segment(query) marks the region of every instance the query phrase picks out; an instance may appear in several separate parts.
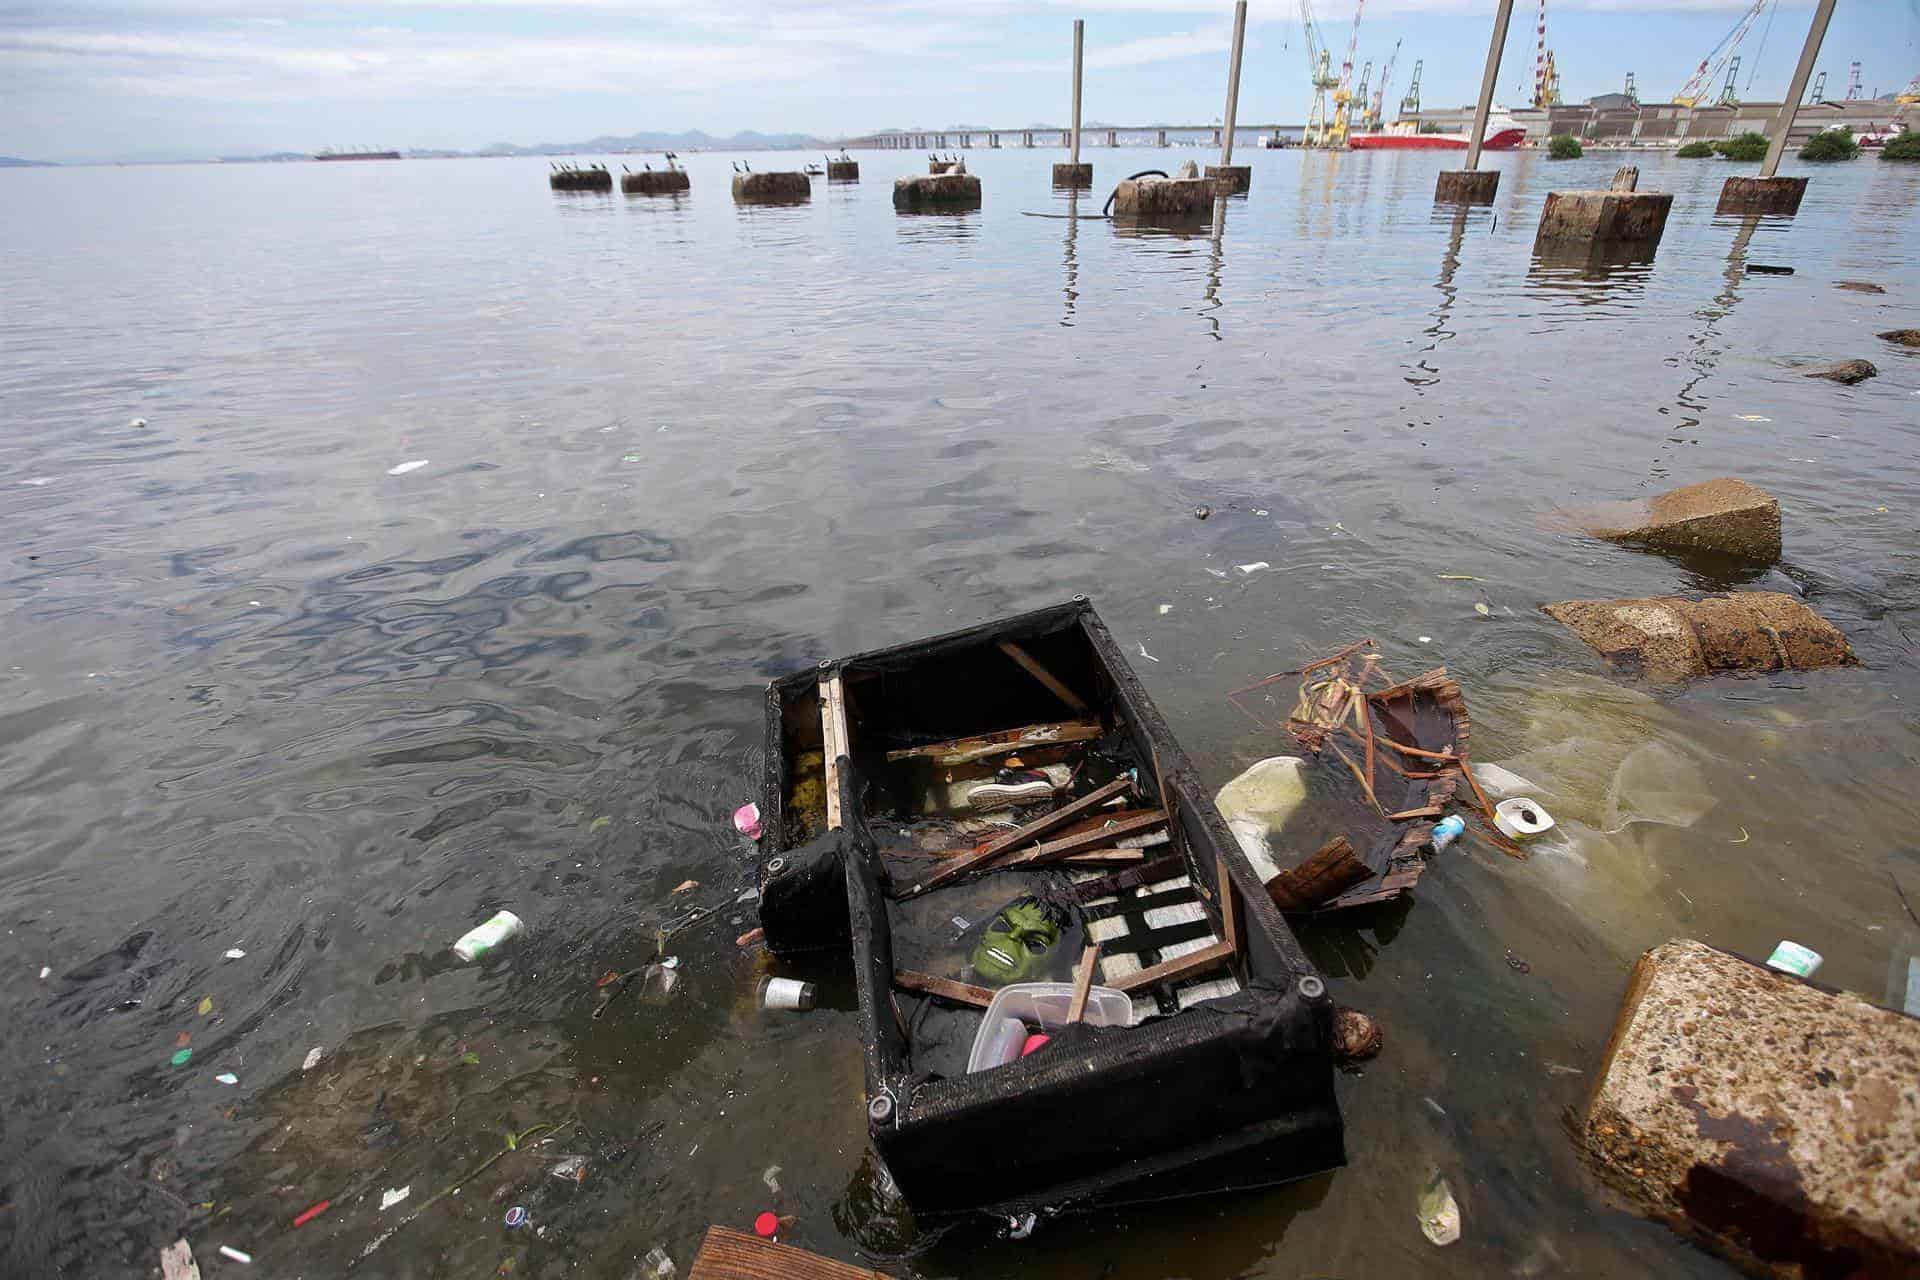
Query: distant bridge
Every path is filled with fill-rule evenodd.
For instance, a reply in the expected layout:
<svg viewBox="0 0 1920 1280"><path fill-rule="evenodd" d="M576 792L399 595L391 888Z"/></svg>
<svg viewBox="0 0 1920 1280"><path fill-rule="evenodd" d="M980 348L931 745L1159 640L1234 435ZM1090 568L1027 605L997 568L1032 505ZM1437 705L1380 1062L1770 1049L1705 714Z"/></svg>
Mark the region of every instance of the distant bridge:
<svg viewBox="0 0 1920 1280"><path fill-rule="evenodd" d="M928 150L1048 146L1069 147L1072 130L1047 127L1017 129L915 130L889 131L841 140L845 148ZM1093 145L1102 140L1107 147L1134 146L1168 147L1176 142L1220 145L1222 129L1220 125L1154 125L1150 126L1105 126L1082 129L1082 146ZM1265 138L1279 143L1285 135L1298 136L1304 132L1304 124L1240 124L1234 130L1235 144Z"/></svg>

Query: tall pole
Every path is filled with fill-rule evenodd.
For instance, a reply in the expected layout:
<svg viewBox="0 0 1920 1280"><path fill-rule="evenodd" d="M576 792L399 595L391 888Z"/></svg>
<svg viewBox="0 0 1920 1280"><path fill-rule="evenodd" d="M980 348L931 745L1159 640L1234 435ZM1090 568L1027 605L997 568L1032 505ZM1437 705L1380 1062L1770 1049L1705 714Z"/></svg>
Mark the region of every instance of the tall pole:
<svg viewBox="0 0 1920 1280"><path fill-rule="evenodd" d="M1223 169L1231 164L1247 9L1247 0L1238 0L1236 6L1227 95L1224 116L1220 165Z"/></svg>
<svg viewBox="0 0 1920 1280"><path fill-rule="evenodd" d="M1513 0L1499 0L1495 23L1470 137L1466 169L1470 171L1477 169L1491 106L1494 89L1501 63L1513 7Z"/></svg>
<svg viewBox="0 0 1920 1280"><path fill-rule="evenodd" d="M1079 163L1082 113L1082 68L1084 20L1076 18L1074 25L1072 103L1072 127L1070 163L1076 167Z"/></svg>
<svg viewBox="0 0 1920 1280"><path fill-rule="evenodd" d="M1835 6L1835 0L1818 0L1807 38L1790 86L1774 125L1774 130L1759 176L1766 180L1775 176L1795 118Z"/></svg>

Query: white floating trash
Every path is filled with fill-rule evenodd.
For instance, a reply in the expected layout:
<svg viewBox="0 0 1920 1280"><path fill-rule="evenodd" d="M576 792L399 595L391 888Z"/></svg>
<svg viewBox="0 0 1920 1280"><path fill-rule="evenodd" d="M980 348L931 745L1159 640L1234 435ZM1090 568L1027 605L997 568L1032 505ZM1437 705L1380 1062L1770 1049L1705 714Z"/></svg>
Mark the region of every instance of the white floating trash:
<svg viewBox="0 0 1920 1280"><path fill-rule="evenodd" d="M815 984L787 978L771 977L763 980L760 989L760 997L763 1008L769 1010L783 1010L806 1011L814 1009L817 995Z"/></svg>
<svg viewBox="0 0 1920 1280"><path fill-rule="evenodd" d="M1494 821L1498 830L1511 839L1526 840L1552 829L1556 823L1543 806L1528 798L1514 797L1499 802L1495 807Z"/></svg>
<svg viewBox="0 0 1920 1280"><path fill-rule="evenodd" d="M1823 955L1790 940L1782 940L1776 947L1766 963L1771 968L1803 978L1810 978L1823 962Z"/></svg>

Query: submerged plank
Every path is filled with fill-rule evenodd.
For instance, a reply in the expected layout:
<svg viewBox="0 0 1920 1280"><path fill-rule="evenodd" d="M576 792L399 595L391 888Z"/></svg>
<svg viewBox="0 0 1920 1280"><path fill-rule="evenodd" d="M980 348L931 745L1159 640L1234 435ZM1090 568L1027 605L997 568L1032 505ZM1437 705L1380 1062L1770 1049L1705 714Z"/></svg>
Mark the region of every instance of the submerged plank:
<svg viewBox="0 0 1920 1280"><path fill-rule="evenodd" d="M1298 912L1310 910L1371 878L1375 873L1361 861L1346 836L1337 836L1297 867L1282 872L1266 882L1269 895L1280 910Z"/></svg>
<svg viewBox="0 0 1920 1280"><path fill-rule="evenodd" d="M1130 778L1122 777L1114 780L1088 794L997 839L974 854L947 860L925 880L908 888L900 897L914 897L950 882L971 871L982 868L1006 853L1072 822L1127 790L1132 784Z"/></svg>
<svg viewBox="0 0 1920 1280"><path fill-rule="evenodd" d="M1102 850L1124 838L1165 824L1168 816L1163 810L1145 812L1131 811L1116 815L1110 824L1044 843L1008 859L993 869L1004 870L1061 860L1073 855Z"/></svg>
<svg viewBox="0 0 1920 1280"><path fill-rule="evenodd" d="M1093 740L1102 736L1103 730L1096 720L1071 720L1060 722L1038 724L990 734L889 751L885 757L888 762L923 758L945 766L955 766L1026 750Z"/></svg>
<svg viewBox="0 0 1920 1280"><path fill-rule="evenodd" d="M918 994L932 996L981 1008L990 1004L994 994L990 989L912 970L896 970L893 977L895 987Z"/></svg>
<svg viewBox="0 0 1920 1280"><path fill-rule="evenodd" d="M711 1226L689 1271L689 1280L890 1280L885 1274L828 1259L791 1247L719 1226Z"/></svg>
<svg viewBox="0 0 1920 1280"><path fill-rule="evenodd" d="M1200 950L1109 981L1107 985L1124 992L1130 992L1186 978L1230 962L1236 954L1236 947L1224 942L1218 942Z"/></svg>
<svg viewBox="0 0 1920 1280"><path fill-rule="evenodd" d="M843 823L840 794L838 759L850 754L841 677L837 673L820 680L820 701L822 717L824 770L828 826L830 830L842 829Z"/></svg>
<svg viewBox="0 0 1920 1280"><path fill-rule="evenodd" d="M1084 715L1088 710L1087 703L1013 641L1000 641L997 647L1075 712Z"/></svg>

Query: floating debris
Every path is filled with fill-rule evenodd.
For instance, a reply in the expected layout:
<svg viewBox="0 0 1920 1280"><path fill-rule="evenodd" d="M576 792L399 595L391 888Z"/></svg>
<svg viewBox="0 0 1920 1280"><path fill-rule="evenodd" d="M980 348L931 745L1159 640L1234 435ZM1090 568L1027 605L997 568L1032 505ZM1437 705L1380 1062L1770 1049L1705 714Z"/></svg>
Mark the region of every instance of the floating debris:
<svg viewBox="0 0 1920 1280"><path fill-rule="evenodd" d="M698 880L688 879L676 886L671 892L675 895L690 891L699 887Z"/></svg>
<svg viewBox="0 0 1920 1280"><path fill-rule="evenodd" d="M214 1004L212 998L209 996L203 998L199 1003L197 1007L198 1014L203 1017L208 1016L213 1010Z"/></svg>
<svg viewBox="0 0 1920 1280"><path fill-rule="evenodd" d="M330 1199L324 1199L305 1210L293 1219L292 1226L296 1228L303 1226L326 1211L331 1205Z"/></svg>
<svg viewBox="0 0 1920 1280"><path fill-rule="evenodd" d="M763 1172L762 1180L771 1192L778 1194L781 1190L778 1178L782 1166L771 1165Z"/></svg>
<svg viewBox="0 0 1920 1280"><path fill-rule="evenodd" d="M200 1280L200 1272L193 1257L190 1244L184 1238L162 1249L160 1253L160 1262L163 1280Z"/></svg>
<svg viewBox="0 0 1920 1280"><path fill-rule="evenodd" d="M1138 649L1140 656L1149 660L1157 662L1162 661L1148 652L1145 648L1142 642Z"/></svg>
<svg viewBox="0 0 1920 1280"><path fill-rule="evenodd" d="M1444 1176L1436 1170L1419 1197L1418 1212L1423 1233L1431 1243L1443 1247L1457 1241L1461 1234L1461 1215L1458 1205Z"/></svg>
<svg viewBox="0 0 1920 1280"><path fill-rule="evenodd" d="M1194 515L1196 519L1204 521L1212 515L1212 510L1209 506L1203 505L1199 505L1194 508Z"/></svg>
<svg viewBox="0 0 1920 1280"><path fill-rule="evenodd" d="M190 1061L193 1052L191 1048L180 1048L170 1058L170 1064L177 1067L184 1065Z"/></svg>
<svg viewBox="0 0 1920 1280"><path fill-rule="evenodd" d="M392 477L406 474L428 466L430 459L417 459L404 462L388 469L387 474Z"/></svg>
<svg viewBox="0 0 1920 1280"><path fill-rule="evenodd" d="M404 1201L409 1197L411 1188L409 1184L397 1189L389 1189L384 1192L380 1208L384 1211Z"/></svg>
<svg viewBox="0 0 1920 1280"><path fill-rule="evenodd" d="M1263 570L1270 569L1270 563L1264 560L1236 566L1241 573L1247 575Z"/></svg>
<svg viewBox="0 0 1920 1280"><path fill-rule="evenodd" d="M1475 602L1474 609L1477 614L1481 616L1490 616L1491 611L1489 606L1483 602Z"/></svg>
<svg viewBox="0 0 1920 1280"><path fill-rule="evenodd" d="M750 802L735 810L732 819L735 829L750 840L759 840L762 834L761 816L757 804Z"/></svg>
<svg viewBox="0 0 1920 1280"><path fill-rule="evenodd" d="M1164 616L1170 613L1174 607L1170 604L1163 603L1158 606L1158 611L1159 615Z"/></svg>
<svg viewBox="0 0 1920 1280"><path fill-rule="evenodd" d="M233 1261L249 1265L253 1260L250 1254L227 1245L221 1245L218 1250L221 1255Z"/></svg>
<svg viewBox="0 0 1920 1280"><path fill-rule="evenodd" d="M577 1183L584 1182L587 1175L588 1162L585 1156L573 1155L557 1163L550 1171L550 1175L558 1179L572 1181Z"/></svg>
<svg viewBox="0 0 1920 1280"><path fill-rule="evenodd" d="M323 1047L317 1046L309 1050L302 1063L302 1071L310 1071L325 1057L325 1051Z"/></svg>
<svg viewBox="0 0 1920 1280"><path fill-rule="evenodd" d="M515 1230L525 1227L530 1222L530 1212L523 1206L513 1206L504 1214L503 1225L510 1230Z"/></svg>
<svg viewBox="0 0 1920 1280"><path fill-rule="evenodd" d="M51 969L47 966L43 966L39 972L39 979L43 981L47 979L51 973Z"/></svg>
<svg viewBox="0 0 1920 1280"><path fill-rule="evenodd" d="M230 1072L224 1072L215 1076L216 1081L224 1085L234 1086L239 1083L237 1075Z"/></svg>
<svg viewBox="0 0 1920 1280"><path fill-rule="evenodd" d="M228 949L224 954L224 958L230 961L244 958L248 954L245 950L237 948Z"/></svg>

